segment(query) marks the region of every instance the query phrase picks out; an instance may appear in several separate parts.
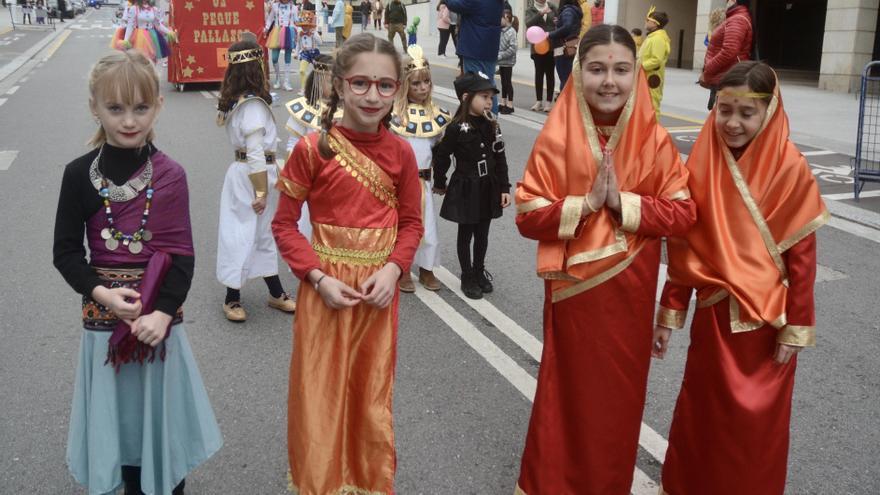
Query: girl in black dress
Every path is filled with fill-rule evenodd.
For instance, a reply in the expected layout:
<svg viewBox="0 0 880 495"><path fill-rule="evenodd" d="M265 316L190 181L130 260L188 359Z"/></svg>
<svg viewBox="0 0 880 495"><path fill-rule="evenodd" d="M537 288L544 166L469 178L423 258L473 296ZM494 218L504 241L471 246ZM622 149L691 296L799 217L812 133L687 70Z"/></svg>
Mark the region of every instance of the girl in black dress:
<svg viewBox="0 0 880 495"><path fill-rule="evenodd" d="M492 219L501 217L502 209L510 205L508 170L501 131L491 112L492 97L499 92L485 74L468 72L456 79L454 85L461 104L443 138L433 149L435 176L434 192L445 196L440 213L441 217L459 224L457 242L457 250L462 272L462 290L468 298L477 299L493 290L491 274L485 269L485 257L487 252L489 227ZM455 157L456 165L447 187L447 173L451 164L451 154ZM471 255L471 243L473 239L473 259Z"/></svg>

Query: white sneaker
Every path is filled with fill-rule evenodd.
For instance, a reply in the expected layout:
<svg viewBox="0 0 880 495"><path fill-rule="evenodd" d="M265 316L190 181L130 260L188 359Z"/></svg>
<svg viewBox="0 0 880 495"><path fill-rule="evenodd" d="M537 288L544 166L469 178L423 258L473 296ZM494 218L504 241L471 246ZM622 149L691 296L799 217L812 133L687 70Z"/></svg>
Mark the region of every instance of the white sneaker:
<svg viewBox="0 0 880 495"><path fill-rule="evenodd" d="M538 101L529 109L532 111L538 112L542 111L542 101Z"/></svg>
<svg viewBox="0 0 880 495"><path fill-rule="evenodd" d="M286 91L291 91L294 89L289 81L290 80L285 80L284 84L283 84L285 92Z"/></svg>
<svg viewBox="0 0 880 495"><path fill-rule="evenodd" d="M273 84L273 89L279 89L280 87L280 81L276 78L275 82Z"/></svg>
<svg viewBox="0 0 880 495"><path fill-rule="evenodd" d="M543 102L543 110L545 113L549 113L551 110L553 105L552 102Z"/></svg>

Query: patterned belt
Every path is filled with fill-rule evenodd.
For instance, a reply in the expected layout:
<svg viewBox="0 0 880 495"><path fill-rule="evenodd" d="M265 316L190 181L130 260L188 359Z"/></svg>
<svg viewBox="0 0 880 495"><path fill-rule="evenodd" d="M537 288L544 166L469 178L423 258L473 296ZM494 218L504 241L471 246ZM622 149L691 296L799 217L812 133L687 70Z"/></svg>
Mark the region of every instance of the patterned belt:
<svg viewBox="0 0 880 495"><path fill-rule="evenodd" d="M418 177L426 181L430 181L432 178L432 170L433 169L430 168L426 169L420 169L418 172Z"/></svg>
<svg viewBox="0 0 880 495"><path fill-rule="evenodd" d="M331 263L339 263L351 265L372 266L384 265L392 251L391 247L378 251L348 249L346 248L337 248L316 242L311 245L321 261Z"/></svg>
<svg viewBox="0 0 880 495"><path fill-rule="evenodd" d="M82 299L82 315L84 328L96 331L112 331L119 320L111 310L92 299L90 295L84 295ZM141 268L105 268L93 267L104 287L111 288L123 287L138 290L145 270ZM178 309L172 321L172 325L181 323L183 319L182 307Z"/></svg>
<svg viewBox="0 0 880 495"><path fill-rule="evenodd" d="M247 162L247 150L243 149L236 149L235 152L235 160L241 162ZM267 164L271 164L275 163L276 156L275 152L264 152L265 157L265 161Z"/></svg>

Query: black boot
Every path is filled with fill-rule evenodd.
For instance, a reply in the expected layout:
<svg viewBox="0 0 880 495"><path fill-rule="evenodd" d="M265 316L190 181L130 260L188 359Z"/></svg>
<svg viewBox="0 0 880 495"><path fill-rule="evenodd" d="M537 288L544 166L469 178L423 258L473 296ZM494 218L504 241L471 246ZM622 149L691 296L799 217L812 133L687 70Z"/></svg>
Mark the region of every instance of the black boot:
<svg viewBox="0 0 880 495"><path fill-rule="evenodd" d="M122 477L124 485L124 495L143 495L140 483L140 466L122 466Z"/></svg>
<svg viewBox="0 0 880 495"><path fill-rule="evenodd" d="M480 287L475 273L472 271L463 271L461 278L461 289L465 296L471 299L482 299L483 295L483 292Z"/></svg>
<svg viewBox="0 0 880 495"><path fill-rule="evenodd" d="M491 274L482 267L475 267L474 272L477 282L483 294L493 293L493 283L492 285L493 278Z"/></svg>

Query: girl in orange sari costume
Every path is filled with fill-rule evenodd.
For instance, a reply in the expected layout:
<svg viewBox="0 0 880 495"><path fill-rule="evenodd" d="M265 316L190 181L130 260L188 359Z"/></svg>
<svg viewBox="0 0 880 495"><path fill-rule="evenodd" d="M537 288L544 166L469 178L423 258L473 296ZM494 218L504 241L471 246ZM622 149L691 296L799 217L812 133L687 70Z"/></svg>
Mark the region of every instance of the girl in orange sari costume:
<svg viewBox="0 0 880 495"><path fill-rule="evenodd" d="M591 28L580 42L572 76L538 138L516 193L518 228L523 236L538 240L538 275L545 279L544 349L516 494L610 495L630 493L636 458L651 353L653 317L661 249L660 236L683 234L695 221L695 210L687 188L687 174L669 134L657 123L646 81L637 63L635 45L629 33L619 26L602 25Z"/></svg>
<svg viewBox="0 0 880 495"><path fill-rule="evenodd" d="M401 73L401 62L391 43L362 33L349 39L339 50L333 69L333 90L329 104L322 117L322 132L302 137L293 150L277 185L283 193L272 227L281 254L300 280L290 375L288 410L288 446L292 492L313 495L348 493L392 494L396 463L392 422L392 398L396 351L398 298L397 281L401 274L408 271L422 234L421 213L421 187L412 146L386 129ZM313 230L311 243L296 228L302 206L307 199ZM345 116L337 126L331 118L342 100Z"/></svg>
<svg viewBox="0 0 880 495"><path fill-rule="evenodd" d="M663 490L670 495L715 494L782 495L785 487L792 394L797 351L815 343L813 288L816 271L816 241L814 231L827 221L828 214L807 162L789 138L789 130L774 71L760 62L743 62L733 67L721 80L717 101L688 159L689 184L700 218L686 237L669 240L669 281L664 288L655 331L656 356L663 357L671 329L683 327L692 292L696 290L696 306L684 378L674 413L662 476Z"/></svg>

